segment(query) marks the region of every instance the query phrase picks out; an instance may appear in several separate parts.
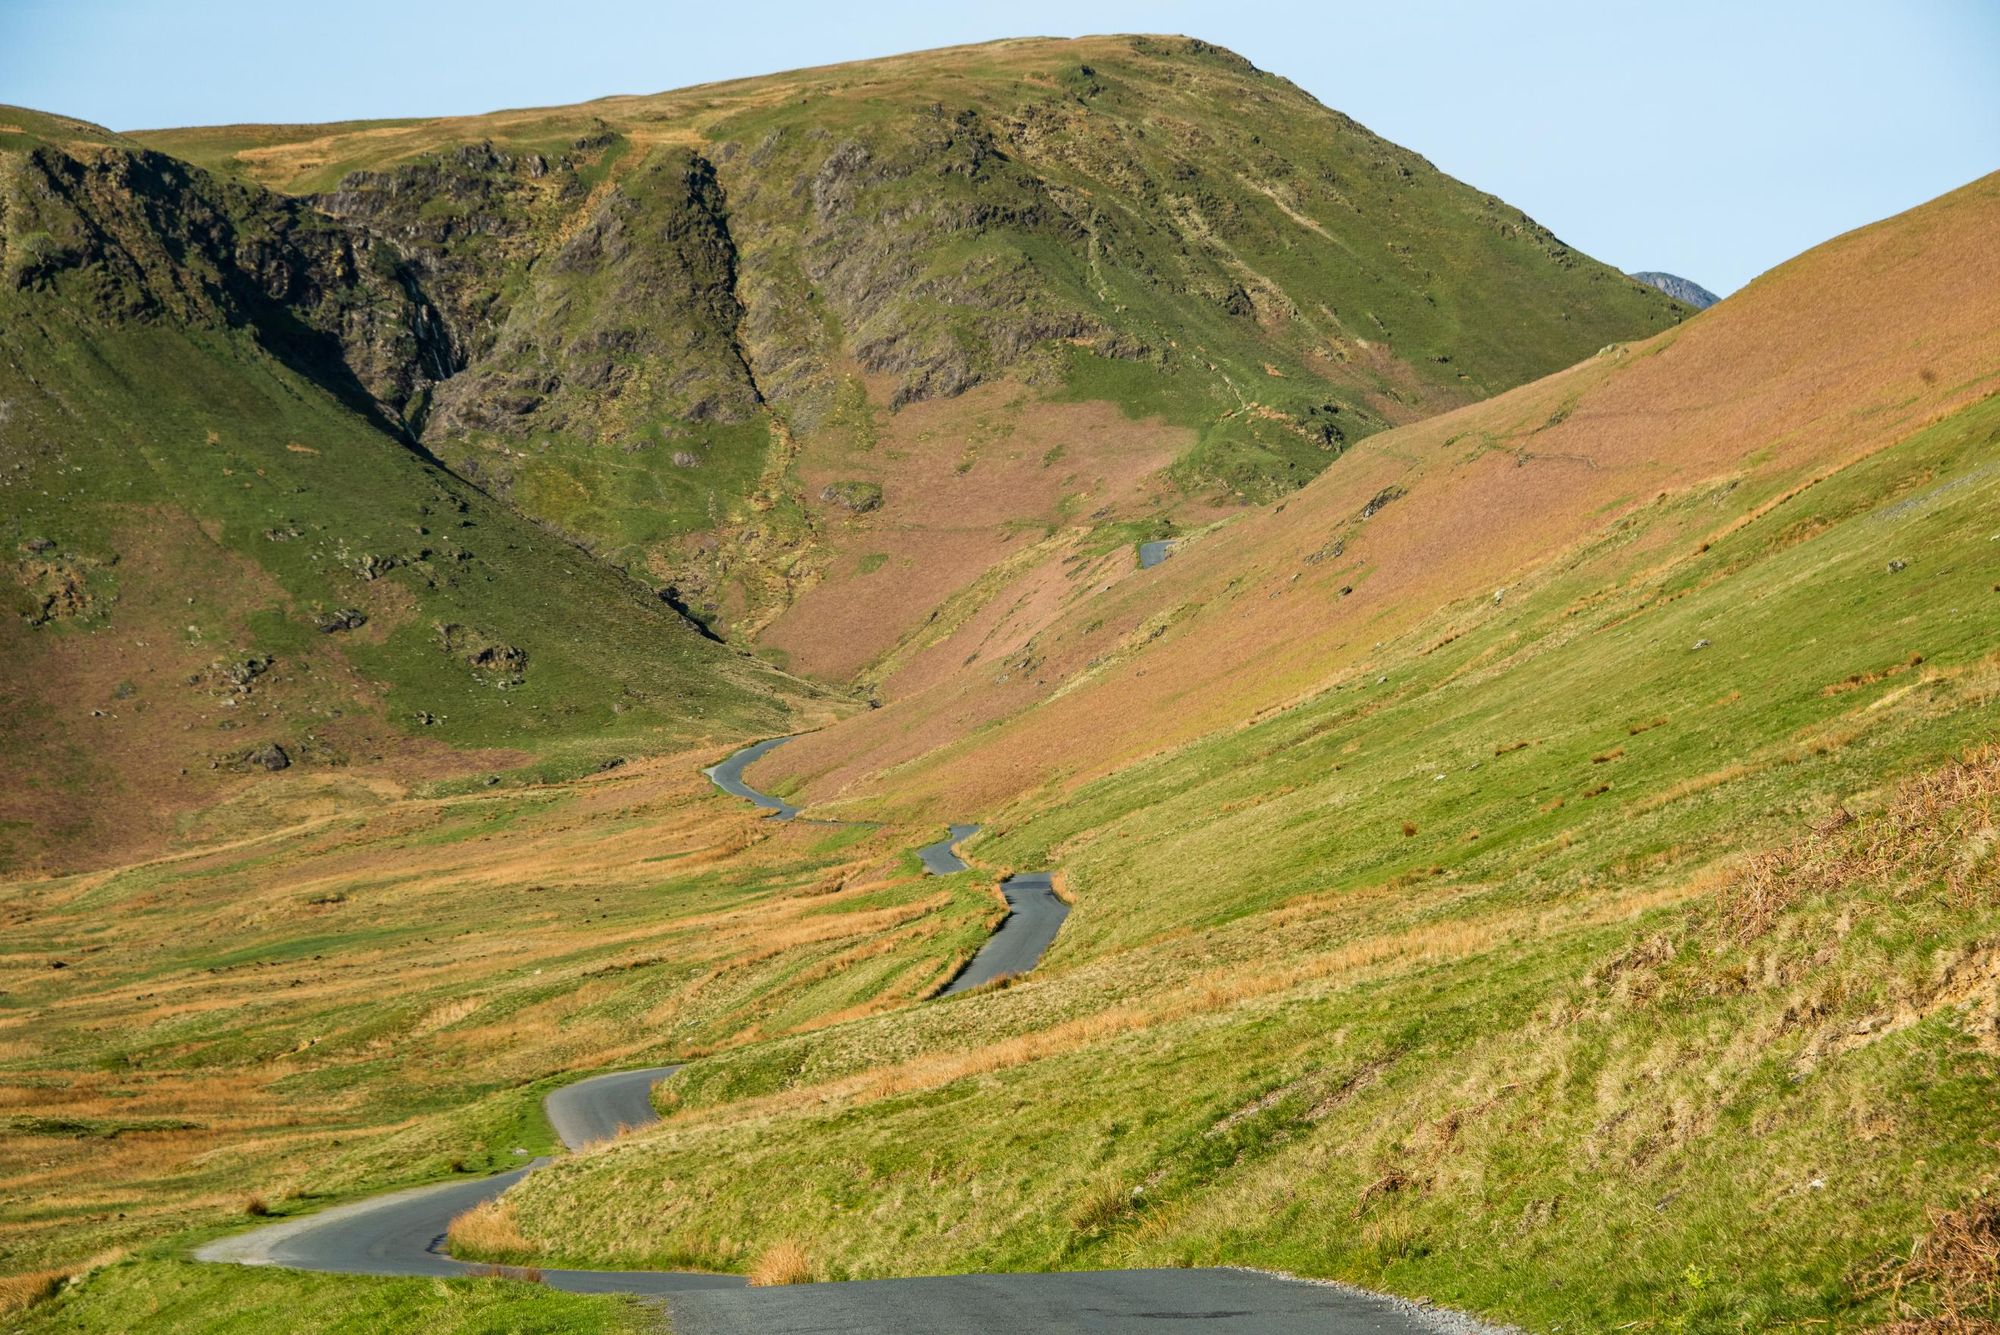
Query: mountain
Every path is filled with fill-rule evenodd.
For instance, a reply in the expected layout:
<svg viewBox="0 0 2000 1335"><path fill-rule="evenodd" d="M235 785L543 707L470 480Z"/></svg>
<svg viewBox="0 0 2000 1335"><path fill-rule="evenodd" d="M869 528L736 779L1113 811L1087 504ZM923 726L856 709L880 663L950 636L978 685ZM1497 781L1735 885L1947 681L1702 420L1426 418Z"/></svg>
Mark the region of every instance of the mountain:
<svg viewBox="0 0 2000 1335"><path fill-rule="evenodd" d="M318 812L379 782L414 784L531 765L592 766L626 748L778 726L815 691L711 642L660 598L465 482L411 442L381 403L433 349L435 318L384 246L294 200L233 183L78 122L7 110L0 140L0 536L8 572L0 647L0 867L81 865L135 852L168 835L189 812L227 802L209 828Z"/></svg>
<svg viewBox="0 0 2000 1335"><path fill-rule="evenodd" d="M1655 271L1630 273L1631 278L1658 289L1674 299L1697 310L1705 310L1722 299L1696 283L1672 274Z"/></svg>
<svg viewBox="0 0 2000 1335"><path fill-rule="evenodd" d="M437 314L436 352L407 373L368 380L378 404L451 467L623 568L666 587L717 630L822 678L855 680L1011 554L1025 533L1056 530L1100 543L1289 492L1367 434L1515 386L1614 342L1669 328L1687 309L1581 254L1504 202L1466 186L1230 52L1182 37L1007 41L565 107L432 120L154 131L135 138L228 177L276 189L377 239Z"/></svg>
<svg viewBox="0 0 2000 1335"><path fill-rule="evenodd" d="M311 775L382 770L398 783L553 762L594 763L654 740L778 728L790 707L847 708L781 669L874 692L925 629L1035 551L1079 554L1178 531L1300 485L1369 433L1510 387L1615 340L1672 326L1686 309L1568 248L1531 221L1220 49L1177 37L1005 42L572 107L424 121L119 133L22 108L0 111L1 458L18 615L0 635L12 719L0 866L81 850L133 852L190 812L234 794L315 809L306 782L267 782L266 761ZM145 641L136 662L104 650Z"/></svg>

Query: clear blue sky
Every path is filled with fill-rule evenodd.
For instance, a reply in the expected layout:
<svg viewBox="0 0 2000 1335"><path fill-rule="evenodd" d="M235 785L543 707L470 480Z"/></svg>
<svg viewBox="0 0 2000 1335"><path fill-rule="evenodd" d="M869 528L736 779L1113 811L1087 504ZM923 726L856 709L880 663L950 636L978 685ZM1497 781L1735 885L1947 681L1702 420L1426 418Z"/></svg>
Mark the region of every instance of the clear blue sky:
<svg viewBox="0 0 2000 1335"><path fill-rule="evenodd" d="M0 100L72 114L120 129L238 121L298 121L465 112L572 101L1005 36L1175 30L1227 45L1454 174L1525 209L1573 245L1622 268L1675 271L1724 293L1802 249L2000 168L2000 4L1992 0L1817 0L1682 0L1669 4L1366 0L1127 3L1115 0L836 4L773 0L340 0L308 7L273 0L0 0Z"/></svg>

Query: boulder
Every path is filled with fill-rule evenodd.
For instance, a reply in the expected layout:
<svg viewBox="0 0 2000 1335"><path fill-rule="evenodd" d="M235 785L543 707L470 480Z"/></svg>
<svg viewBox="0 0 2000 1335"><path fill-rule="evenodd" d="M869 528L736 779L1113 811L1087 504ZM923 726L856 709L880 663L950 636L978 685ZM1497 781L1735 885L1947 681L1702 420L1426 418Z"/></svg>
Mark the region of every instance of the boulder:
<svg viewBox="0 0 2000 1335"><path fill-rule="evenodd" d="M243 759L243 763L246 768L261 768L270 772L281 771L290 767L292 761L285 749L277 743L267 743L248 752Z"/></svg>
<svg viewBox="0 0 2000 1335"><path fill-rule="evenodd" d="M822 501L839 506L855 514L867 513L879 509L883 502L882 487L877 483L861 481L843 481L828 484L818 494Z"/></svg>

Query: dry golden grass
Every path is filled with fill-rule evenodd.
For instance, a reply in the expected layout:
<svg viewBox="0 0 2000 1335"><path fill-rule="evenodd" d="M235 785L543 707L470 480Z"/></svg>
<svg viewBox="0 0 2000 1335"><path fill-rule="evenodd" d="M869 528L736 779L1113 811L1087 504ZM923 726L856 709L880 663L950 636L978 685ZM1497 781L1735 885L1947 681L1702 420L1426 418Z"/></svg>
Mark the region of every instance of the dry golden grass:
<svg viewBox="0 0 2000 1335"><path fill-rule="evenodd" d="M748 1272L749 1285L762 1287L795 1285L814 1282L815 1276L811 1262L802 1246L792 1240L781 1240L766 1248L752 1264Z"/></svg>
<svg viewBox="0 0 2000 1335"><path fill-rule="evenodd" d="M63 1269L51 1269L22 1274L0 1277L0 1316L10 1316L23 1311L35 1303L51 1297L57 1292L68 1277L68 1272Z"/></svg>
<svg viewBox="0 0 2000 1335"><path fill-rule="evenodd" d="M80 1278L123 1258L125 1254L122 1250L115 1249L100 1253L77 1265L42 1270L0 1277L0 1317L18 1314L34 1304L55 1295L69 1281Z"/></svg>
<svg viewBox="0 0 2000 1335"><path fill-rule="evenodd" d="M265 1197L358 1190L385 1175L504 1167L514 1141L460 1122L453 1081L507 1087L549 1073L691 1056L879 1011L920 997L963 933L989 913L983 893L943 890L903 862L914 835L884 829L818 854L826 829L769 824L713 793L692 755L635 761L614 774L535 791L396 801L102 874L0 886L0 923L41 945L0 961L0 988L24 1003L0 1016L0 1116L19 1121L0 1137L0 1235L15 1267L47 1265L110 1242L137 1241L195 1221L242 1221L250 1185ZM365 1091L345 1080L286 1079L334 1073L357 1062L375 1068ZM49 1033L97 1035L94 1047L47 1043ZM290 942L323 933L331 944L298 954ZM56 1223L81 1210L90 1221L82 1230Z"/></svg>
<svg viewBox="0 0 2000 1335"><path fill-rule="evenodd" d="M448 1247L455 1255L484 1259L514 1260L535 1254L536 1248L518 1229L514 1204L502 1197L479 1204L455 1217L447 1228Z"/></svg>
<svg viewBox="0 0 2000 1335"><path fill-rule="evenodd" d="M1909 894L1915 886L1930 888L1961 908L1994 891L1994 825L2000 814L2000 746L1986 746L1964 758L1900 784L1880 818L1856 827L1853 815L1840 806L1807 835L1783 847L1752 855L1715 894L1719 929L1729 940L1746 941L1765 934L1788 908L1812 896L1873 886Z"/></svg>

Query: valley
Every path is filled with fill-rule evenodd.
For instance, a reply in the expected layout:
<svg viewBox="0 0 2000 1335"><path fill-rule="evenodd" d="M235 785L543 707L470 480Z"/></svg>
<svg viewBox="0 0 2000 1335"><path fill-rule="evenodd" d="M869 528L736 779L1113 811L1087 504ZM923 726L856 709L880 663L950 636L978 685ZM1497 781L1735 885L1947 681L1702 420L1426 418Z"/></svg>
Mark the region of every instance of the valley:
<svg viewBox="0 0 2000 1335"><path fill-rule="evenodd" d="M461 117L116 132L42 111L0 110L0 757L0 1321L7 1332L354 1330L1819 1330L1971 1335L2000 1320L1993 1110L2000 1095L2000 174L1823 243L1697 313L1223 48L1185 37L1019 39L571 105Z"/></svg>

